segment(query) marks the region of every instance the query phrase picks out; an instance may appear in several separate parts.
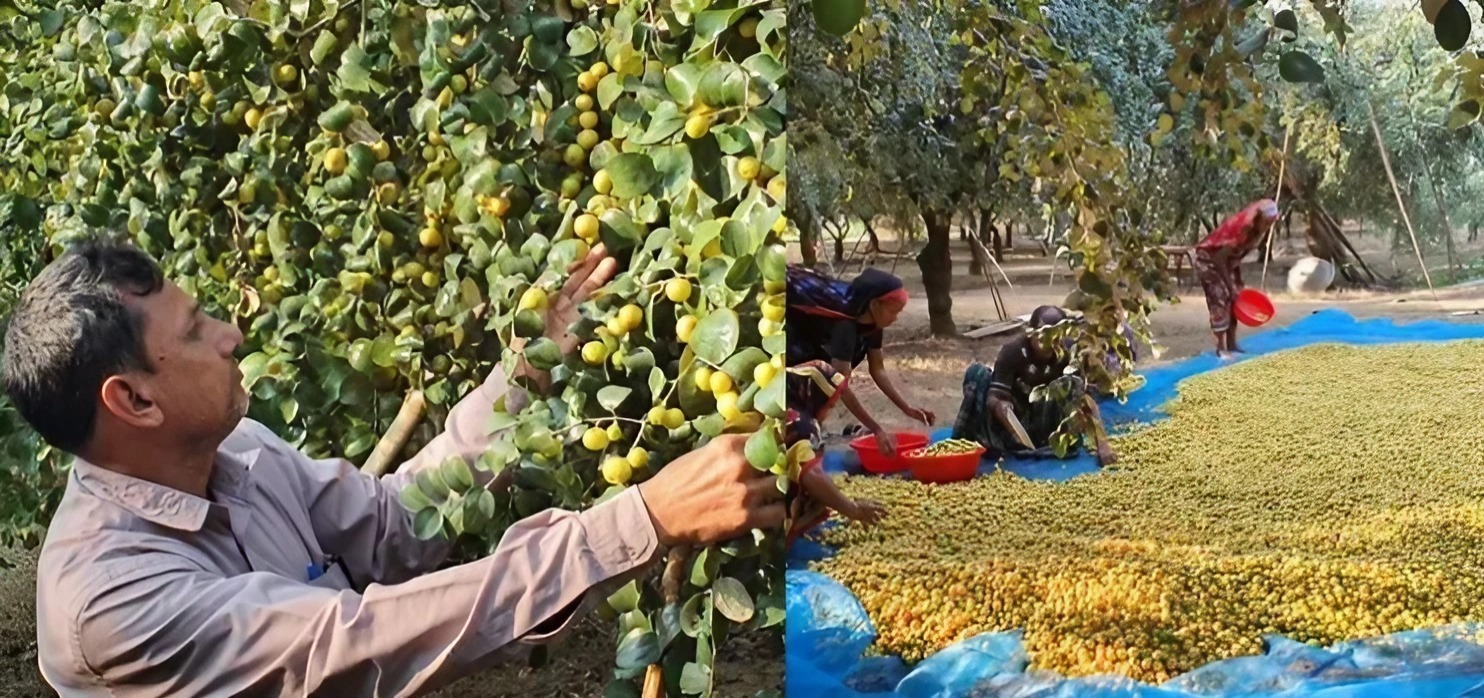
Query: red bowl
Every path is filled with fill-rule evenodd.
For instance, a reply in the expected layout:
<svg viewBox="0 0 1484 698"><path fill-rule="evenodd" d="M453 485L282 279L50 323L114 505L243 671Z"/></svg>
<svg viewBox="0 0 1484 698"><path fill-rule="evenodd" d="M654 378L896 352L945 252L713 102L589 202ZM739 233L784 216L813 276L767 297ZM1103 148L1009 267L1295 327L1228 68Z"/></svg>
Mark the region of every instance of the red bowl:
<svg viewBox="0 0 1484 698"><path fill-rule="evenodd" d="M905 456L914 479L921 482L932 483L947 483L971 480L976 474L985 449L981 447L972 452L961 454L938 456L924 456L909 452Z"/></svg>
<svg viewBox="0 0 1484 698"><path fill-rule="evenodd" d="M857 452L863 468L868 472L878 474L887 474L899 472L908 469L908 464L902 457L903 453L926 446L929 440L928 435L915 432L900 432L895 434L897 451L891 456L883 456L878 448L875 434L869 434L856 438L849 443Z"/></svg>
<svg viewBox="0 0 1484 698"><path fill-rule="evenodd" d="M1235 318L1241 323L1250 327L1260 326L1268 322L1275 315L1275 307L1272 301L1262 292L1250 288L1241 290L1235 300L1233 311Z"/></svg>

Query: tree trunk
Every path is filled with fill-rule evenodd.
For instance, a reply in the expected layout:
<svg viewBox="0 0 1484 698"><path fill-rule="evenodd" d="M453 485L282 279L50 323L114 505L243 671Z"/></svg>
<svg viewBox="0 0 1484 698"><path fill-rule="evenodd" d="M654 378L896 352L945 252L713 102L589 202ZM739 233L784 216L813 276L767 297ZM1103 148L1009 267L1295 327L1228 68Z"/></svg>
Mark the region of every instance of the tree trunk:
<svg viewBox="0 0 1484 698"><path fill-rule="evenodd" d="M1468 242L1472 243L1476 241L1479 235L1480 225L1476 222L1471 222L1469 225L1469 231Z"/></svg>
<svg viewBox="0 0 1484 698"><path fill-rule="evenodd" d="M869 239L870 251L875 254L881 255L882 251L879 238L870 220L864 220L863 225Z"/></svg>
<svg viewBox="0 0 1484 698"><path fill-rule="evenodd" d="M800 248L803 264L810 269L818 266L818 260L816 252L819 238L819 231L817 227L817 223L812 216L802 210L796 214L800 232Z"/></svg>
<svg viewBox="0 0 1484 698"><path fill-rule="evenodd" d="M935 336L954 336L958 333L952 315L952 268L950 242L951 238L951 215L925 209L922 215L927 228L928 243L917 256L917 262L922 273L928 299L931 332Z"/></svg>
<svg viewBox="0 0 1484 698"><path fill-rule="evenodd" d="M1007 221L1004 228L1003 245L996 249L996 257L997 261L1003 261L1003 251L1013 249L1013 221Z"/></svg>

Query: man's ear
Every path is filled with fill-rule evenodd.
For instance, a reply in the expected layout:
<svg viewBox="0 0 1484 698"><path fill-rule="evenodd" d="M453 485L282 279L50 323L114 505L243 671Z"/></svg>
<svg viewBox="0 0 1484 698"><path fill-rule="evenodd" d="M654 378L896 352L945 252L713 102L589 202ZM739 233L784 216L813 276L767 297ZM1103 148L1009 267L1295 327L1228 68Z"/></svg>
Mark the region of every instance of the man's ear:
<svg viewBox="0 0 1484 698"><path fill-rule="evenodd" d="M134 428L153 428L163 424L164 415L157 403L151 398L149 386L137 377L126 375L114 375L105 380L100 394L103 410L110 416Z"/></svg>

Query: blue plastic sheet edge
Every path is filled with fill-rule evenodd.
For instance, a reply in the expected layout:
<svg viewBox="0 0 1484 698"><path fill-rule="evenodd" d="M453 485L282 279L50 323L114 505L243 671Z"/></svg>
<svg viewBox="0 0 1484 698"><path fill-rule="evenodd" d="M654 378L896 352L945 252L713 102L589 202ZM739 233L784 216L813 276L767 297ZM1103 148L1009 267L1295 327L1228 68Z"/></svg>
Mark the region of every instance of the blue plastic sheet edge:
<svg viewBox="0 0 1484 698"><path fill-rule="evenodd" d="M811 698L950 698L988 696L999 698L1169 698L1195 696L1219 697L1408 698L1484 698L1484 647L1464 638L1484 631L1484 625L1470 624L1404 632L1319 649L1276 636L1265 638L1265 654L1213 662L1155 687L1122 677L1066 678L1051 672L1030 669L1019 631L988 633L963 640L910 667L898 657L867 656L876 632L864 608L846 587L807 566L834 553L829 547L807 537L791 546L787 573L786 694ZM1484 325L1431 320L1400 324L1386 318L1359 320L1340 310L1323 310L1285 328L1249 335L1240 342L1248 353L1236 360L1222 360L1209 353L1145 371L1146 384L1125 402L1105 401L1101 408L1112 429L1160 420L1183 379L1240 361L1288 349L1322 343L1357 345L1484 339ZM1096 471L1096 462L1085 453L1068 460L1010 460L981 464L981 474L1000 467L1025 477L1061 480ZM824 467L833 473L862 473L853 452L827 452ZM932 434L934 442L948 437L951 429L939 429Z"/></svg>

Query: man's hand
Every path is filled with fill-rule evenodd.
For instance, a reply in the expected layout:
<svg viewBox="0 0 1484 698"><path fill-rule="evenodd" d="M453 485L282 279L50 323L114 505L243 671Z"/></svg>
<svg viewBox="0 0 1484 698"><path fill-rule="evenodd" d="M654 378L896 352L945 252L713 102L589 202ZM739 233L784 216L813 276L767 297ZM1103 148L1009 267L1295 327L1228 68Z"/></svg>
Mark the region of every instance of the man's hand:
<svg viewBox="0 0 1484 698"><path fill-rule="evenodd" d="M780 527L785 517L785 508L773 474L753 468L744 455L744 446L749 436L745 435L721 435L702 448L689 453L663 467L650 479L637 486L646 504L660 543L666 546L684 545L705 545L729 540L754 529L766 529Z"/></svg>
<svg viewBox="0 0 1484 698"><path fill-rule="evenodd" d="M595 291L608 283L617 272L617 261L607 256L605 247L600 243L592 249L584 259L573 262L568 269L568 278L560 292L549 301L545 320L546 336L556 342L564 355L575 350L580 340L567 329L576 321L579 306L590 298Z"/></svg>

